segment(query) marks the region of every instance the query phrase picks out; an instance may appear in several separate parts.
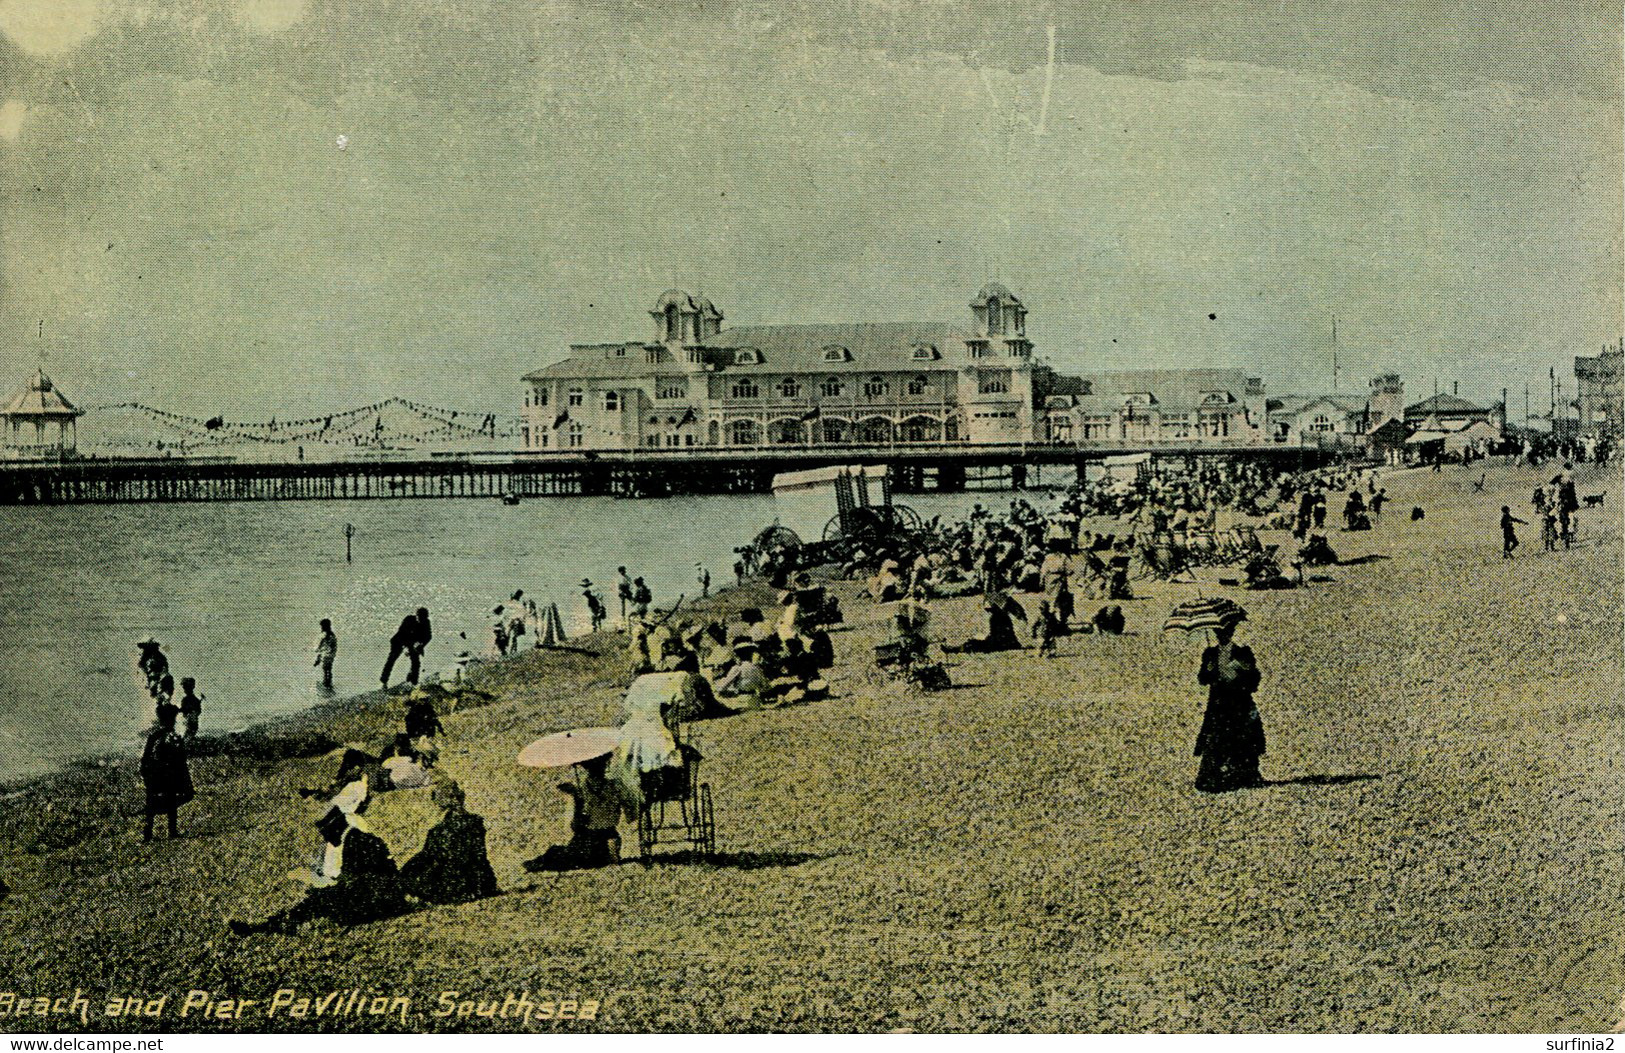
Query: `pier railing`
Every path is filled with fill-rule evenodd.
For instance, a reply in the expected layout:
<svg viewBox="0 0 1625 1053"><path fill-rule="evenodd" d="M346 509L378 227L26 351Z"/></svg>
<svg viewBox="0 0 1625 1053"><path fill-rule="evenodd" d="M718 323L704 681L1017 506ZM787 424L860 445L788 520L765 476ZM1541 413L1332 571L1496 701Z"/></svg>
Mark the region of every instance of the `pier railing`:
<svg viewBox="0 0 1625 1053"><path fill-rule="evenodd" d="M1226 443L1055 443L963 444L900 441L884 445L820 444L794 446L728 447L496 454L439 454L427 457L286 463L240 462L218 458L84 459L0 462L0 504L32 504L572 496L648 497L682 493L747 493L768 491L775 473L851 462L891 465L901 490L960 489L990 476L1021 487L1029 469L1049 465L1080 466L1110 456L1147 451L1157 455L1252 458L1302 466L1336 454L1316 447Z"/></svg>

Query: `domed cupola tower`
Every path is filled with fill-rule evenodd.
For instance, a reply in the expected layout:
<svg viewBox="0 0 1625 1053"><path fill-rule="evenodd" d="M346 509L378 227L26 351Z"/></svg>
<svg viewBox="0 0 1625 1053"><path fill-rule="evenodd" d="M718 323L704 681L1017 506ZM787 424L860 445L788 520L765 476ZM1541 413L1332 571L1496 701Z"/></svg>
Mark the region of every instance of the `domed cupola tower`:
<svg viewBox="0 0 1625 1053"><path fill-rule="evenodd" d="M982 288L970 305L976 317L980 334L992 338L1014 338L1025 337L1025 320L1026 310L1023 304L1008 288L997 282L990 282Z"/></svg>

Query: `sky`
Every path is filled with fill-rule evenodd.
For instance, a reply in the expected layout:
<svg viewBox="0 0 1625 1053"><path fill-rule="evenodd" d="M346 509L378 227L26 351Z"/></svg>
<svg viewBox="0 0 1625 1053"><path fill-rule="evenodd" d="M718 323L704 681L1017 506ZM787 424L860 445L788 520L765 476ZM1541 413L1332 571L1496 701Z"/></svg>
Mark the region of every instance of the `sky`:
<svg viewBox="0 0 1625 1053"><path fill-rule="evenodd" d="M478 411L516 411L522 373L565 355L569 343L646 338L651 304L670 286L709 296L732 324L970 319L969 299L995 277L1022 296L1036 350L1061 370L1234 365L1264 378L1273 394L1330 389L1334 317L1342 388L1359 390L1377 372L1400 372L1414 401L1438 388L1489 402L1505 387L1516 420L1527 384L1541 413L1552 368L1573 395L1572 359L1620 338L1622 306L1621 24L1618 3L1240 0L1055 3L1048 0L660 0L0 0L0 388L13 389L40 363L79 404L140 401L192 415L254 419L330 410L396 395Z"/></svg>

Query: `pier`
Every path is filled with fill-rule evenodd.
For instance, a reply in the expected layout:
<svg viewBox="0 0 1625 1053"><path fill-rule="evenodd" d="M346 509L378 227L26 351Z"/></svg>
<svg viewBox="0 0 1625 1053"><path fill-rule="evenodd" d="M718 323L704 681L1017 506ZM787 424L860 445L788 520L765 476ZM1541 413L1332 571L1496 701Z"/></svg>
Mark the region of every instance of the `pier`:
<svg viewBox="0 0 1625 1053"><path fill-rule="evenodd" d="M1289 470L1315 466L1341 453L1312 445L1186 443L1137 445L1072 444L871 446L823 445L795 448L734 448L497 455L443 455L286 463L207 458L80 459L0 462L0 505L307 500L609 496L628 498L767 492L776 473L840 464L885 464L891 468L898 493L1041 485L1044 467L1083 468L1109 457L1141 452L1168 459L1218 457L1266 460Z"/></svg>

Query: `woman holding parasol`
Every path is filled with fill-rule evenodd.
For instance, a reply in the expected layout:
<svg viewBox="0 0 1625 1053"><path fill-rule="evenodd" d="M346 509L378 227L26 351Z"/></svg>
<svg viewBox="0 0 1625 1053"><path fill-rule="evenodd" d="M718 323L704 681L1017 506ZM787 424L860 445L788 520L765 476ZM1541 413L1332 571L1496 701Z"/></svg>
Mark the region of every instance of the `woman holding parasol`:
<svg viewBox="0 0 1625 1053"><path fill-rule="evenodd" d="M1233 640L1236 625L1247 618L1246 611L1232 600L1217 598L1191 601L1177 606L1163 627L1169 631L1212 631L1215 642L1204 650L1198 674L1199 683L1208 687L1208 701L1194 751L1201 759L1194 786L1199 791L1214 793L1265 785L1259 771L1259 759L1266 750L1265 732L1253 697L1261 678L1252 649Z"/></svg>

